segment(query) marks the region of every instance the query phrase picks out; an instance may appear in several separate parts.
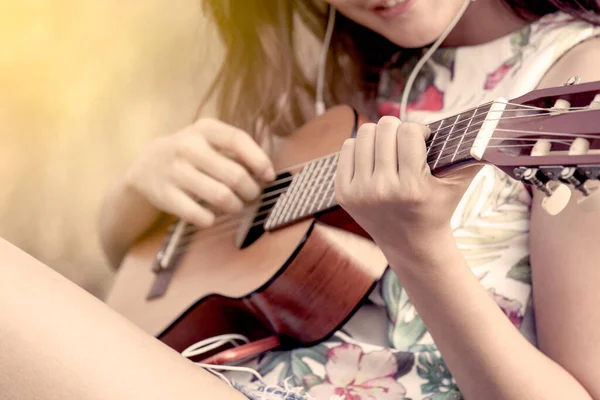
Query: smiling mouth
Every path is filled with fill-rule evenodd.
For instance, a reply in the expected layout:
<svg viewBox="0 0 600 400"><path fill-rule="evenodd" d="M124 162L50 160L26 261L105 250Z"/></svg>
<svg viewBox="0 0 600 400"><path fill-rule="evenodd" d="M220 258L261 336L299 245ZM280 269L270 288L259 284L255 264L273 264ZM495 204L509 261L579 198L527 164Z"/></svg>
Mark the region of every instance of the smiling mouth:
<svg viewBox="0 0 600 400"><path fill-rule="evenodd" d="M372 11L381 17L388 18L392 18L403 14L409 10L414 1L412 0L387 0L379 3L371 8Z"/></svg>
<svg viewBox="0 0 600 400"><path fill-rule="evenodd" d="M383 11L389 9L390 9L396 6L407 2L409 0L388 0L378 5L373 8L376 11Z"/></svg>

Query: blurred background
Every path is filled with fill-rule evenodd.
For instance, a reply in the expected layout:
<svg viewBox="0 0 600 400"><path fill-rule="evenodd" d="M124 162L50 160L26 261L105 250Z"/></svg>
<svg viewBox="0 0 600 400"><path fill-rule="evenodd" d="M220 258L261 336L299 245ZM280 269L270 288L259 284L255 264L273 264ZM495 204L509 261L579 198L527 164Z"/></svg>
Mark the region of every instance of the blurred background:
<svg viewBox="0 0 600 400"><path fill-rule="evenodd" d="M52 267L96 296L103 298L111 282L112 273L100 250L96 232L97 212L107 186L121 175L143 145L156 136L173 132L193 121L199 102L221 59L220 49L212 29L202 17L200 0L169 1L165 0L147 0L143 2L52 0L2 0L0 9L0 235Z"/></svg>

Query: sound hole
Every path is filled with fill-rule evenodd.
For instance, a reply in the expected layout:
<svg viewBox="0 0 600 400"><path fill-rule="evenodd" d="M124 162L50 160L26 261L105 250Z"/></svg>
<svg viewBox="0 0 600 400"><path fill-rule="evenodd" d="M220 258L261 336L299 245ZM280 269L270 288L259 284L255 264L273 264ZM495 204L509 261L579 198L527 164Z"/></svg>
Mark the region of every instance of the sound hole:
<svg viewBox="0 0 600 400"><path fill-rule="evenodd" d="M271 210L275 205L279 197L285 193L286 188L290 185L292 175L287 172L278 175L276 179L277 184L267 187L263 192L261 197L262 199L260 204L251 218L250 223L244 224L250 228L239 227L238 235L243 235L243 239L239 239L236 241L242 245L237 247L241 249L248 247L261 237L265 231L264 228L264 224Z"/></svg>

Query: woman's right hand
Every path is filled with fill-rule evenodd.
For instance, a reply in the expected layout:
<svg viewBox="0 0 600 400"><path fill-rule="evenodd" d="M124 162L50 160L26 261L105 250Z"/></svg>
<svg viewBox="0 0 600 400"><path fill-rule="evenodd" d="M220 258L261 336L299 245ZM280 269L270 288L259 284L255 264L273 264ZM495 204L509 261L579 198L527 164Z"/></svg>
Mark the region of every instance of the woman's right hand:
<svg viewBox="0 0 600 400"><path fill-rule="evenodd" d="M275 180L275 173L270 159L260 146L245 132L222 122L211 119L200 119L195 123L174 134L155 139L139 156L126 173L126 184L137 191L158 209L200 227L207 227L213 224L215 217L215 212L232 213L240 211L244 203L256 199L261 193L261 183Z"/></svg>

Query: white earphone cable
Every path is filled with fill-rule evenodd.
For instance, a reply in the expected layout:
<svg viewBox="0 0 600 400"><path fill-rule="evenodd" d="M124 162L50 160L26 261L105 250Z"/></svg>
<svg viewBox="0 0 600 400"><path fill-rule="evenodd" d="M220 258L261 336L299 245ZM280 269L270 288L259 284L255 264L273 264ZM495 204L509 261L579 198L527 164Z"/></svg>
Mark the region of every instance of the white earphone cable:
<svg viewBox="0 0 600 400"><path fill-rule="evenodd" d="M330 45L335 23L336 10L334 6L329 6L329 16L324 41L321 50L318 66L318 70L316 88L315 111L316 116L322 115L326 109L324 98L324 91L326 68L327 56Z"/></svg>
<svg viewBox="0 0 600 400"><path fill-rule="evenodd" d="M407 110L409 94L418 74L427 61L428 61L441 44L455 27L464 14L469 5L472 0L466 0L458 13L447 28L426 53L419 61L412 71L405 85L401 101L399 118L405 121L407 118Z"/></svg>

